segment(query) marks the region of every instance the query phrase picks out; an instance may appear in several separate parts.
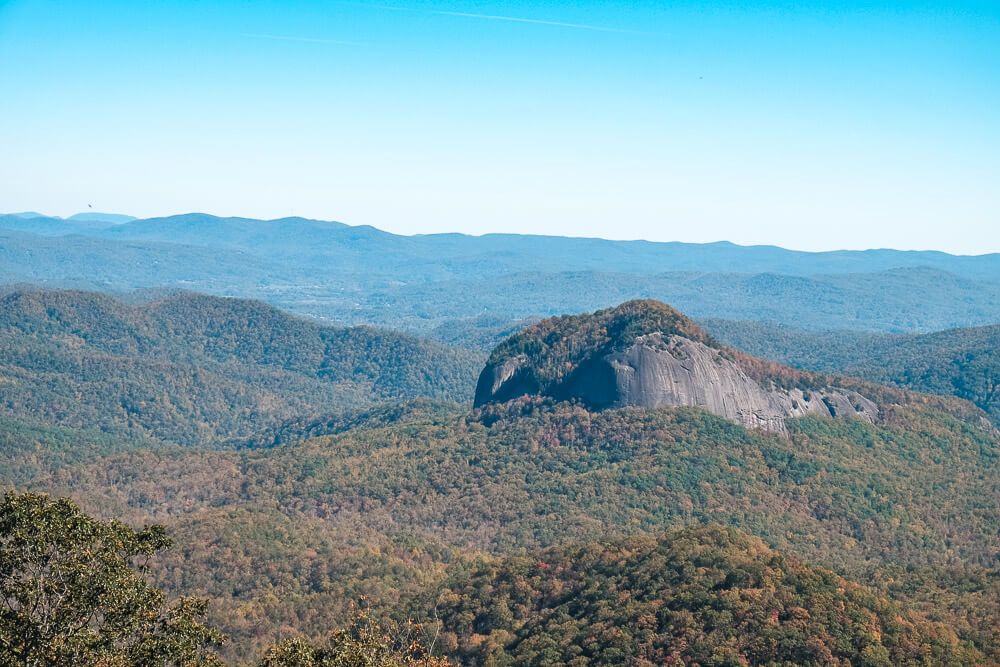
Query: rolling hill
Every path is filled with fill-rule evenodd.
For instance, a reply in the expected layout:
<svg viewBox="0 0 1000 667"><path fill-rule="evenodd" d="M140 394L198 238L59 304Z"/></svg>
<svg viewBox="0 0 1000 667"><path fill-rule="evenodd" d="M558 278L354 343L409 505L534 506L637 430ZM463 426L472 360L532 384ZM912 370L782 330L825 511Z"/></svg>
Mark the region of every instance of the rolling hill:
<svg viewBox="0 0 1000 667"><path fill-rule="evenodd" d="M185 444L204 443L249 436L297 416L335 413L377 402L422 396L462 400L471 393L479 357L473 353L369 327L339 328L321 326L257 302L180 293L132 305L104 295L74 291L17 289L0 294L0 413L16 420L57 427L94 429Z"/></svg>
<svg viewBox="0 0 1000 667"><path fill-rule="evenodd" d="M573 665L795 665L856 664L861 665L972 664L985 659L959 642L952 629L912 616L889 601L826 570L805 565L769 549L763 542L737 530L711 526L625 540L557 548L524 557L477 561L448 578L433 604L442 632L440 643L464 664Z"/></svg>

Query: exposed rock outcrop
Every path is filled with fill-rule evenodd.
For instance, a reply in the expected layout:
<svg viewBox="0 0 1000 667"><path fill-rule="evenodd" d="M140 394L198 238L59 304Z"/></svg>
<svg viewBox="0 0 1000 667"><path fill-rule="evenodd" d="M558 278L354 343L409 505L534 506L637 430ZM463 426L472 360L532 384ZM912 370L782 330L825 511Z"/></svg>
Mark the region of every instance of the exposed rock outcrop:
<svg viewBox="0 0 1000 667"><path fill-rule="evenodd" d="M549 319L525 330L497 348L480 376L475 399L476 406L505 401L522 395L539 394L561 400L576 400L593 409L633 406L651 408L685 406L697 406L751 428L784 433L786 418L814 414L875 420L879 411L877 404L852 389L821 385L810 375L771 364L746 362L753 359L720 347L689 320L662 303L639 300L590 315Z"/></svg>

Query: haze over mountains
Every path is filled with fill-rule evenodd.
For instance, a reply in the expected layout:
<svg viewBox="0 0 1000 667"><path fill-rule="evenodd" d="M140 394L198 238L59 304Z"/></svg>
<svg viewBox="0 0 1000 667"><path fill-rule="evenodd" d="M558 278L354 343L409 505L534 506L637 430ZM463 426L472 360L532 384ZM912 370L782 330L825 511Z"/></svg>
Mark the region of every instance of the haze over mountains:
<svg viewBox="0 0 1000 667"><path fill-rule="evenodd" d="M294 218L268 221L190 214L145 220L92 223L21 215L0 216L0 280L112 291L146 288L181 288L222 295L258 298L292 311L348 324L369 323L431 335L465 329L487 349L497 340L487 333L498 319L502 327L524 319L607 307L632 298L654 298L673 304L691 316L774 321L814 329L852 329L891 332L920 332L993 323L1000 319L1000 255L955 256L942 253L883 250L806 253L771 247L742 247L727 243L700 244L634 242L510 235L467 236L456 234L398 236L370 228Z"/></svg>

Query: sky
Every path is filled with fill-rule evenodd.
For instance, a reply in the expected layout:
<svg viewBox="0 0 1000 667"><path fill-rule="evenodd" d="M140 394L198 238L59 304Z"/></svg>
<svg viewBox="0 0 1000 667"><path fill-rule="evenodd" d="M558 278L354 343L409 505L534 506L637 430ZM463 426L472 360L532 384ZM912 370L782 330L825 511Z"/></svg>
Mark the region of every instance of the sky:
<svg viewBox="0 0 1000 667"><path fill-rule="evenodd" d="M193 211L264 218L292 215L370 225L398 233L511 232L671 241L771 244L806 250L888 247L974 254L1000 251L1000 2L816 2L520 2L90 1L0 0L0 211L32 210L62 216L89 209L146 217Z"/></svg>

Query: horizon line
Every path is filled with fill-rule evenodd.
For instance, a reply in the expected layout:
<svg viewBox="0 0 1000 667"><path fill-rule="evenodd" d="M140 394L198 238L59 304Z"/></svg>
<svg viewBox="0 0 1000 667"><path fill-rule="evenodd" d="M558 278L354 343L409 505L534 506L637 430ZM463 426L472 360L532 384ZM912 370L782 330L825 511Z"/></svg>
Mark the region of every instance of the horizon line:
<svg viewBox="0 0 1000 667"><path fill-rule="evenodd" d="M598 236L575 236L516 232L490 231L477 234L458 231L399 233L369 224L354 224L332 219L315 218L298 215L289 215L273 218L257 218L240 215L221 215L197 211L143 217L105 211L85 210L63 216L41 213L37 211L0 212L0 217L19 217L23 219L41 218L68 222L75 215L101 215L132 218L127 221L109 224L120 226L136 222L198 215L223 220L242 220L254 222L277 222L294 219L312 222L341 225L354 228L369 228L388 235L407 238L435 236L462 236L470 238L482 238L492 236L515 236L531 238L561 239L587 241L601 241L609 243L642 243L656 245L680 245L703 246L724 244L746 249L763 248L776 249L792 253L817 254L883 252L908 253L935 253L958 258L978 258L1000 255L1000 250L973 254L952 252L935 248L909 249L890 247L846 248L835 248L819 250L807 250L789 247L773 243L758 243L744 244L725 239L710 241L653 240L645 238L613 238Z"/></svg>

